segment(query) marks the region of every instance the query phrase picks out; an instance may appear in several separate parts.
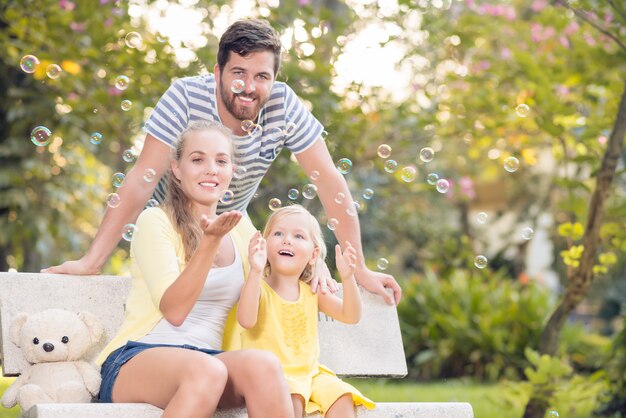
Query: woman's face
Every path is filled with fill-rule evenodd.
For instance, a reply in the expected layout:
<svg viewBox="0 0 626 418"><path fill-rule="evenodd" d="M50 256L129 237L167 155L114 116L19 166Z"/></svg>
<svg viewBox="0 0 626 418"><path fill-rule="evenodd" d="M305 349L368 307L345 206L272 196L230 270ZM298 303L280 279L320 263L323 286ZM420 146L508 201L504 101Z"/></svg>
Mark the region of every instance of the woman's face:
<svg viewBox="0 0 626 418"><path fill-rule="evenodd" d="M181 159L172 161L172 172L180 181L183 192L196 206L215 206L223 194L228 188L234 172L234 166L232 160L232 145L229 138L217 130L208 129L187 132Z"/></svg>

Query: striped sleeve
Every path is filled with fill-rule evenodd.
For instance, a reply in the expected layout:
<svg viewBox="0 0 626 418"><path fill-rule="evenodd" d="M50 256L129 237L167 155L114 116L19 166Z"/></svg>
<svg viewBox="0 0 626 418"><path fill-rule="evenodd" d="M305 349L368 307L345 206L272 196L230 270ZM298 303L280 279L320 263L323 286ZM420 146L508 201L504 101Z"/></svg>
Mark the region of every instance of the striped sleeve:
<svg viewBox="0 0 626 418"><path fill-rule="evenodd" d="M155 108L146 125L146 131L151 135L160 141L172 147L174 147L178 139L179 135L185 128L189 121L189 103L187 90L183 79L177 79L169 88L160 99Z"/></svg>
<svg viewBox="0 0 626 418"><path fill-rule="evenodd" d="M286 123L294 122L296 126L295 131L292 135L288 136L285 142L285 146L293 153L296 154L305 150L315 143L316 140L321 137L323 126L305 107L301 101L289 86L285 85L285 105Z"/></svg>

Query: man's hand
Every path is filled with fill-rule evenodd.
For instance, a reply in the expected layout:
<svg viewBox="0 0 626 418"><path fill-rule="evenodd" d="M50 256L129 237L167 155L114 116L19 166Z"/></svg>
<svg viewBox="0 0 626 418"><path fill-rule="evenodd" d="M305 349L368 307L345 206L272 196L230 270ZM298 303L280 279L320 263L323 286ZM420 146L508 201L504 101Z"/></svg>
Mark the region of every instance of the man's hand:
<svg viewBox="0 0 626 418"><path fill-rule="evenodd" d="M399 285L393 276L384 273L372 271L365 267L356 271L357 282L368 291L382 296L386 303L398 305L401 299L402 291ZM393 297L388 293L387 289L391 289L393 292Z"/></svg>
<svg viewBox="0 0 626 418"><path fill-rule="evenodd" d="M84 257L78 260L67 261L59 265L41 269L41 273L59 274L82 275L98 275L100 272L100 267L95 266L95 265L87 260L86 257Z"/></svg>
<svg viewBox="0 0 626 418"><path fill-rule="evenodd" d="M330 292L334 294L338 292L339 289L336 281L332 277L328 268L325 262L318 257L316 263L313 277L310 282L311 288L314 293L319 292L323 294Z"/></svg>

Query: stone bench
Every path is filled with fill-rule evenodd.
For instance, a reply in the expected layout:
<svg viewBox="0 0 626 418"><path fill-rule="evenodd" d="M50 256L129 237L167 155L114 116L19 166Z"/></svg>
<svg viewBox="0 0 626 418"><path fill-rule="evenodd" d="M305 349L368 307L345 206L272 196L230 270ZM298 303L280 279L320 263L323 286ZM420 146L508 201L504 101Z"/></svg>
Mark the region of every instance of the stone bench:
<svg viewBox="0 0 626 418"><path fill-rule="evenodd" d="M125 302L130 288L130 278L114 276L74 276L33 273L0 273L0 355L4 376L17 376L27 364L20 351L8 338L9 327L14 316L21 312L34 313L51 308L61 308L73 311L89 311L99 318L104 328L104 334L99 345L88 354L88 360L95 358L100 350L116 333L123 319ZM388 305L378 296L362 291L363 305L363 317L358 325L345 325L320 313L319 324L321 362L343 377L404 377L407 371L396 309ZM162 410L148 404L37 404L23 414L24 418L65 418L69 417L94 418L156 418L161 416ZM359 406L356 414L360 418L473 418L472 406L466 403L388 403L382 402L371 412ZM243 418L248 416L244 408L217 411L215 418ZM310 414L309 418L321 418L320 414Z"/></svg>

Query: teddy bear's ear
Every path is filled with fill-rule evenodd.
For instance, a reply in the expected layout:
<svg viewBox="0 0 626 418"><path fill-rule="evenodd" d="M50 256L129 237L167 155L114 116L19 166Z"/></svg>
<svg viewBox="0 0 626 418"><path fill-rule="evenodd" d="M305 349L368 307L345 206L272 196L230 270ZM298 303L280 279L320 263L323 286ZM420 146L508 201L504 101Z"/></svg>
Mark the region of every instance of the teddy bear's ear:
<svg viewBox="0 0 626 418"><path fill-rule="evenodd" d="M29 316L25 313L18 313L14 318L9 330L10 334L10 339L16 346L20 347L20 335L22 327L26 321Z"/></svg>
<svg viewBox="0 0 626 418"><path fill-rule="evenodd" d="M89 331L91 341L94 343L98 342L103 333L103 328L98 319L95 315L89 312L79 312L78 316L86 325Z"/></svg>

